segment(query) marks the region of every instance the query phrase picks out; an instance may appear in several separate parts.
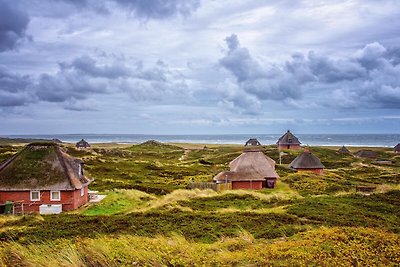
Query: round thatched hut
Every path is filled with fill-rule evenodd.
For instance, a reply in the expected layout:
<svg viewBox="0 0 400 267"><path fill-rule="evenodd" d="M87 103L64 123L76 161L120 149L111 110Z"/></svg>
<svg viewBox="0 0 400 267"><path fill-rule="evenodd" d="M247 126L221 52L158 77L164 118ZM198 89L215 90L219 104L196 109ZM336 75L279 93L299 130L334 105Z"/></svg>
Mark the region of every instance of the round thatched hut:
<svg viewBox="0 0 400 267"><path fill-rule="evenodd" d="M252 138L248 140L245 144L245 146L261 146L261 144L256 138Z"/></svg>
<svg viewBox="0 0 400 267"><path fill-rule="evenodd" d="M376 159L377 157L377 153L375 151L369 150L359 150L355 155L357 156L355 157L363 158Z"/></svg>
<svg viewBox="0 0 400 267"><path fill-rule="evenodd" d="M268 157L261 150L246 150L239 156L230 162L230 170L221 172L213 178L214 182L221 183L232 182L232 189L251 189L274 188L276 184L276 181L279 177L275 170L275 161Z"/></svg>
<svg viewBox="0 0 400 267"><path fill-rule="evenodd" d="M343 145L338 151L339 154L350 154L350 151Z"/></svg>
<svg viewBox="0 0 400 267"><path fill-rule="evenodd" d="M298 171L306 171L313 172L317 174L323 174L324 166L321 162L319 158L312 154L309 150L310 149L305 149L305 151L293 160L289 165L289 167Z"/></svg>
<svg viewBox="0 0 400 267"><path fill-rule="evenodd" d="M300 143L301 145L301 143L296 136L291 133L289 129L284 135L280 137L276 144L278 145L278 149L281 150L288 149L292 149L297 150L301 148Z"/></svg>
<svg viewBox="0 0 400 267"><path fill-rule="evenodd" d="M84 149L86 148L90 148L90 144L86 141L83 139L80 140L80 141L76 143L76 148Z"/></svg>
<svg viewBox="0 0 400 267"><path fill-rule="evenodd" d="M394 148L394 152L396 153L400 153L400 143L398 143Z"/></svg>

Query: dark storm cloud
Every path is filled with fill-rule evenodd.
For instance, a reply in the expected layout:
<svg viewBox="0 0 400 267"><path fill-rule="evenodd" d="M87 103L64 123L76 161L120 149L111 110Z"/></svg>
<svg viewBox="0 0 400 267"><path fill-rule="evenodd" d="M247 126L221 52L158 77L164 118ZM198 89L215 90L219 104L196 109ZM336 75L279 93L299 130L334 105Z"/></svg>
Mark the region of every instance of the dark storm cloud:
<svg viewBox="0 0 400 267"><path fill-rule="evenodd" d="M200 0L107 0L103 1L93 0L24 0L21 1L30 6L32 14L53 17L62 17L70 15L80 11L93 11L99 14L107 14L115 12L120 13L121 9L136 18L148 20L149 19L165 19L179 15L184 17L190 15L200 7Z"/></svg>
<svg viewBox="0 0 400 267"><path fill-rule="evenodd" d="M19 9L16 2L9 1L5 0L0 0L0 52L14 49L18 43L22 39L27 38L26 33L27 26L29 22L29 18L26 13Z"/></svg>
<svg viewBox="0 0 400 267"><path fill-rule="evenodd" d="M283 64L269 64L256 60L250 53L247 48L240 47L237 35L231 35L225 39L229 49L219 63L235 77L238 86L242 92L255 97L260 100L271 100L284 101L301 100L305 94L312 95L320 99L315 103L341 108L363 108L367 107L378 108L400 108L400 67L398 57L398 50L393 47L390 51L378 43L369 44L346 59L337 59L311 52L305 55L300 53L294 54L291 59ZM233 101L235 105L240 106L240 101Z"/></svg>
<svg viewBox="0 0 400 267"><path fill-rule="evenodd" d="M152 68L145 68L141 61L134 62L133 67L127 67L126 62L115 62L107 64L101 64L92 57L85 55L75 59L70 63L59 63L59 71L55 74L41 74L35 86L35 92L38 99L42 101L62 103L73 103L91 98L95 95L102 94L114 94L121 93L128 94L135 101L145 101L160 100L178 98L187 88L184 78L179 76L164 63L159 60ZM74 110L83 109L90 110L90 106L73 104ZM72 105L67 105L68 109L72 109Z"/></svg>
<svg viewBox="0 0 400 267"><path fill-rule="evenodd" d="M4 66L0 65L0 107L6 107L21 106L34 101L35 97L31 93L30 87L32 82L31 77L24 75L19 75L11 72Z"/></svg>
<svg viewBox="0 0 400 267"><path fill-rule="evenodd" d="M10 71L4 66L0 65L0 91L5 91L14 93L19 91L23 91L30 85L31 81L29 76L27 75L21 75L14 73Z"/></svg>
<svg viewBox="0 0 400 267"><path fill-rule="evenodd" d="M113 62L113 64L109 65L104 65L102 66L96 65L96 61L92 58L86 55L74 59L71 64L61 64L62 68L72 68L78 71L89 75L95 77L102 77L111 79L115 79L119 77L125 77L130 75L130 70L124 65L117 62Z"/></svg>
<svg viewBox="0 0 400 267"><path fill-rule="evenodd" d="M147 19L163 19L177 15L188 16L200 6L200 0L148 0L144 1L140 0L114 0L119 5L124 8L128 8L134 15L135 17Z"/></svg>

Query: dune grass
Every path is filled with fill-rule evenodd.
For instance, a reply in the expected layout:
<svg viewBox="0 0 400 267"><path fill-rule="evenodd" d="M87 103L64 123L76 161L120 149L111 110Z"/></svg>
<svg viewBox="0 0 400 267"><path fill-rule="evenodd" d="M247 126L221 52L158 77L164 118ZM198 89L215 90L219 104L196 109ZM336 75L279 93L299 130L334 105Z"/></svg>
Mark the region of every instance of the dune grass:
<svg viewBox="0 0 400 267"><path fill-rule="evenodd" d="M198 243L186 239L180 235L164 236L159 236L152 238L127 235L120 235L113 237L80 238L73 240L62 239L55 241L23 245L14 242L0 243L0 265L7 266L398 266L400 262L400 236L380 230L365 228L335 228L321 228L297 234L289 238L279 239L271 241L258 240L246 231L242 231L237 237L233 238L224 237L211 244Z"/></svg>

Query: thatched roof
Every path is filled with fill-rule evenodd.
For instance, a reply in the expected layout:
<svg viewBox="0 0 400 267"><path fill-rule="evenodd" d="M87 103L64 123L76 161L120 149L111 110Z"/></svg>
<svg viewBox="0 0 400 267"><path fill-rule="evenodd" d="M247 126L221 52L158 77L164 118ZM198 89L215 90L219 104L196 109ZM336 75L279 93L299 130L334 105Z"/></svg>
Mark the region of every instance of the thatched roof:
<svg viewBox="0 0 400 267"><path fill-rule="evenodd" d="M80 140L80 141L76 143L76 147L79 148L86 148L90 147L90 144L86 141L83 139Z"/></svg>
<svg viewBox="0 0 400 267"><path fill-rule="evenodd" d="M296 136L295 136L288 130L285 134L278 139L277 144L280 145L300 145L301 143Z"/></svg>
<svg viewBox="0 0 400 267"><path fill-rule="evenodd" d="M42 142L40 143L33 143L28 145L22 150L0 165L0 190L5 191L40 190L72 190L79 189L91 182L83 173L79 173L79 167L83 162L66 154L58 145L52 142Z"/></svg>
<svg viewBox="0 0 400 267"><path fill-rule="evenodd" d="M54 137L51 141L55 143L64 143L59 139L55 138Z"/></svg>
<svg viewBox="0 0 400 267"><path fill-rule="evenodd" d="M323 169L324 167L319 158L312 154L310 151L306 150L298 156L289 164L289 168L296 169Z"/></svg>
<svg viewBox="0 0 400 267"><path fill-rule="evenodd" d="M252 138L248 140L245 144L245 146L261 146L261 144L256 138Z"/></svg>
<svg viewBox="0 0 400 267"><path fill-rule="evenodd" d="M267 178L279 178L279 177L275 170L275 161L268 157L261 151L246 151L230 162L230 170L222 172L217 175L212 179L215 181L225 181L227 177L228 181L255 181L259 180L263 181Z"/></svg>
<svg viewBox="0 0 400 267"><path fill-rule="evenodd" d="M337 151L341 154L350 154L350 151L344 146L343 146Z"/></svg>
<svg viewBox="0 0 400 267"><path fill-rule="evenodd" d="M364 158L371 158L373 159L377 157L377 153L375 151L369 150L360 150L355 154L357 157Z"/></svg>
<svg viewBox="0 0 400 267"><path fill-rule="evenodd" d="M400 143L398 143L394 148L395 153L396 152L400 152Z"/></svg>

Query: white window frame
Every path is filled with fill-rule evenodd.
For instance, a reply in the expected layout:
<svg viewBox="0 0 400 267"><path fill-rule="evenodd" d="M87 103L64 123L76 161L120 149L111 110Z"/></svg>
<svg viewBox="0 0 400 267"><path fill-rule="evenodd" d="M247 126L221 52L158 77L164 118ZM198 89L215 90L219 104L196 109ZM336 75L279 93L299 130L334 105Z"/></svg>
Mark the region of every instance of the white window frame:
<svg viewBox="0 0 400 267"><path fill-rule="evenodd" d="M50 200L53 201L61 201L61 191L55 190L54 191L50 191ZM59 196L59 197L58 199L54 198L53 197L53 193L56 193L54 192L58 192Z"/></svg>
<svg viewBox="0 0 400 267"><path fill-rule="evenodd" d="M30 201L40 201L40 191L38 190L34 190L30 191ZM32 193L38 193L38 197L39 198L35 199L32 197Z"/></svg>
<svg viewBox="0 0 400 267"><path fill-rule="evenodd" d="M83 187L82 186L80 193L81 197L84 196L85 192L85 188Z"/></svg>

